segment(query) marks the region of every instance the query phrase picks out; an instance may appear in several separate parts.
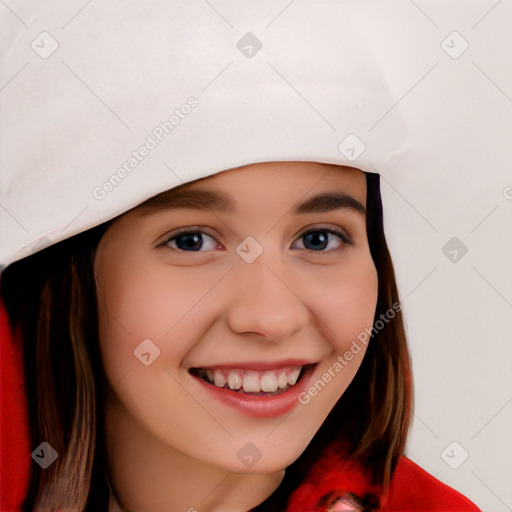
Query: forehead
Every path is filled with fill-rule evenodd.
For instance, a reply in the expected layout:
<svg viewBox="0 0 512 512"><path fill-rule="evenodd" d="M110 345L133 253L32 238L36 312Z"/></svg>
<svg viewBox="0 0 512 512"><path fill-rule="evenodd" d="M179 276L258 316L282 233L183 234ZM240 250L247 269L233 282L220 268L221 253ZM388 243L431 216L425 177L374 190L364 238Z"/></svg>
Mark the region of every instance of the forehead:
<svg viewBox="0 0 512 512"><path fill-rule="evenodd" d="M240 203L269 204L273 203L279 204L303 202L316 195L330 193L343 195L354 200L364 206L366 202L366 180L365 173L358 169L336 165L313 162L269 162L249 165L221 172L169 190L150 198L135 209L141 213L146 213L167 207L205 209L212 208L228 212L235 211Z"/></svg>
<svg viewBox="0 0 512 512"><path fill-rule="evenodd" d="M274 187L285 186L291 190L305 186L314 186L328 188L332 186L342 186L355 191L365 186L365 173L358 169L345 166L315 162L266 162L252 164L222 172L186 185L184 187L199 188L204 184L211 186L228 186L249 185L254 189L263 188L271 183Z"/></svg>

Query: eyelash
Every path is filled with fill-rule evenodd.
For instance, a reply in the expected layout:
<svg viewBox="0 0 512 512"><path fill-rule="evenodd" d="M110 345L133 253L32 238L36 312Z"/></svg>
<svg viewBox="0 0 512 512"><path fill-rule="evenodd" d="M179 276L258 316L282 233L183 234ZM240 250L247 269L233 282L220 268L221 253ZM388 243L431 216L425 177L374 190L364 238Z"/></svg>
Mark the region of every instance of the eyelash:
<svg viewBox="0 0 512 512"><path fill-rule="evenodd" d="M168 235L162 242L158 244L158 247L165 247L172 241L182 235L189 234L206 234L219 243L213 234L203 228L195 227L185 227L177 229ZM344 245L353 245L353 243L349 236L343 231L337 228L331 227L317 227L308 229L297 236L296 240L303 238L309 234L316 233L328 233L333 234L339 237ZM182 252L205 252L203 251L187 251L177 248L179 249L170 248L170 249ZM313 252L332 252L330 251L316 251L309 249Z"/></svg>
<svg viewBox="0 0 512 512"><path fill-rule="evenodd" d="M340 238L343 245L353 245L351 240L346 233L341 230L337 228L331 227L314 227L316 228L311 228L299 234L299 235L296 239L296 241L303 238L309 234L316 233L329 233L337 236ZM318 251L314 251L310 249L313 252L332 252L330 251L323 251L325 250Z"/></svg>

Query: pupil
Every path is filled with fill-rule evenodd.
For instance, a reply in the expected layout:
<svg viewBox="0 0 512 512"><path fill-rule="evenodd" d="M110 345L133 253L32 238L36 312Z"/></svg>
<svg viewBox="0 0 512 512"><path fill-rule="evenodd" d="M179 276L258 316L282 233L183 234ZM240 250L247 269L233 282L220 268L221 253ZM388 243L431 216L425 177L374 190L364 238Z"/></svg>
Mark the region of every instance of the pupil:
<svg viewBox="0 0 512 512"><path fill-rule="evenodd" d="M201 235L197 233L187 234L181 235L176 238L176 244L179 249L186 250L197 250L201 248L203 243Z"/></svg>
<svg viewBox="0 0 512 512"><path fill-rule="evenodd" d="M328 242L328 235L323 232L313 232L305 235L304 240L304 244L307 248L312 249L323 249L327 246Z"/></svg>

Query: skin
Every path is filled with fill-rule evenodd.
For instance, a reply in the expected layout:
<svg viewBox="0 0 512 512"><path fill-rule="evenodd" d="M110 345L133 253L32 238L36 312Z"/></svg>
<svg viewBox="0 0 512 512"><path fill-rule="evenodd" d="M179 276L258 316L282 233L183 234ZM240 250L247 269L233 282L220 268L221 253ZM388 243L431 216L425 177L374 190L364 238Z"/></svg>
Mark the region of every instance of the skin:
<svg viewBox="0 0 512 512"><path fill-rule="evenodd" d="M230 170L183 186L188 190L221 191L231 196L236 203L232 212L183 208L147 212L141 206L123 215L110 227L98 245L95 263L99 308L100 349L107 378L105 425L109 481L121 505L125 510L150 511L176 511L222 512L245 512L265 500L281 484L285 469L302 453L358 370L365 351L364 347L308 404L297 404L291 413L274 418L254 418L212 399L187 369L231 362L270 361L297 358L318 362L311 381L316 382L348 349L361 331L372 326L377 298L378 276L368 248L364 214L346 207L323 213L293 214L294 205L322 192L348 194L366 206L366 185L364 172L351 168L308 162L270 162ZM165 245L173 230L184 226L206 230L201 251L179 250L175 240ZM353 244L347 244L335 235L323 250L307 245L302 232L313 227L321 231L333 226L346 232ZM249 235L263 247L263 253L249 265L234 250ZM147 338L160 349L160 355L147 367L134 356L134 349ZM261 459L249 469L236 454L249 441L261 452Z"/></svg>

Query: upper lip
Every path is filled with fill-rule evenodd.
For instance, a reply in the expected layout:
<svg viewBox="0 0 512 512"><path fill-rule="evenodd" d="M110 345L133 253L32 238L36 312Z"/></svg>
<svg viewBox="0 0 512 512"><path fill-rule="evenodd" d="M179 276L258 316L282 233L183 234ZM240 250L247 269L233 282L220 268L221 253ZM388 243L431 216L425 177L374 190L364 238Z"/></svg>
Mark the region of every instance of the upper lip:
<svg viewBox="0 0 512 512"><path fill-rule="evenodd" d="M267 362L258 362L254 361L246 362L236 362L212 364L203 366L194 366L193 368L209 370L218 369L240 369L260 371L276 370L278 369L295 366L304 366L315 365L319 361L312 361L301 359L288 359L284 360Z"/></svg>

